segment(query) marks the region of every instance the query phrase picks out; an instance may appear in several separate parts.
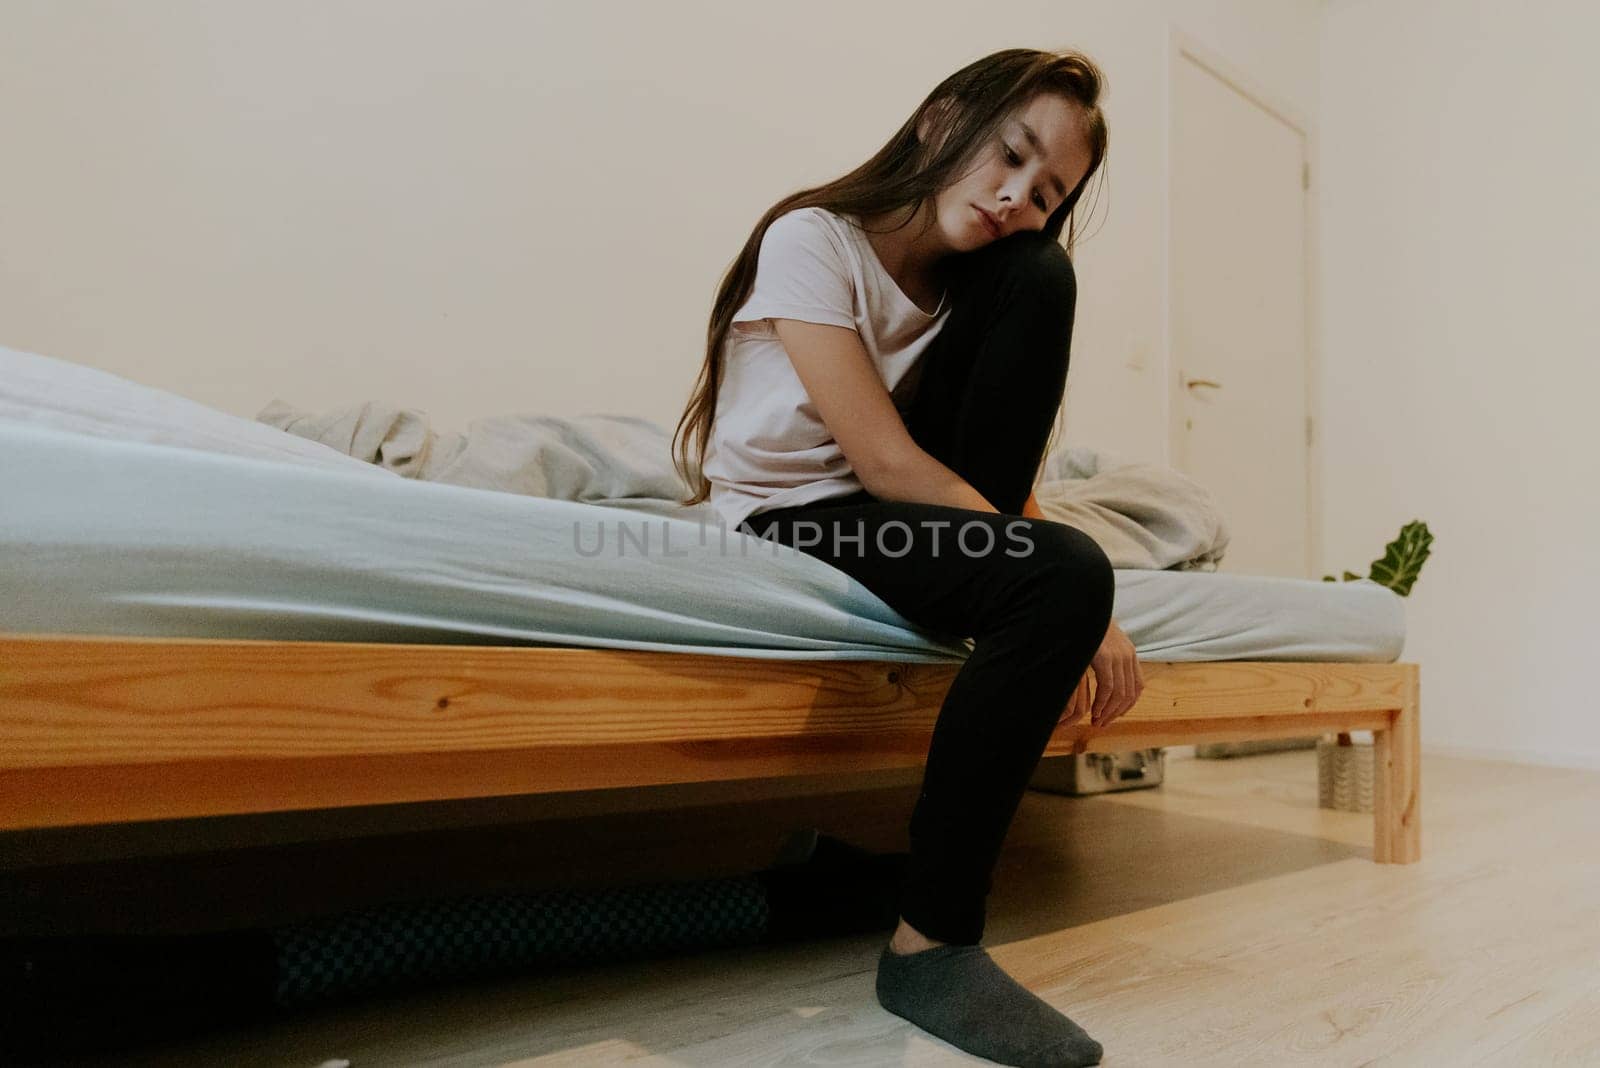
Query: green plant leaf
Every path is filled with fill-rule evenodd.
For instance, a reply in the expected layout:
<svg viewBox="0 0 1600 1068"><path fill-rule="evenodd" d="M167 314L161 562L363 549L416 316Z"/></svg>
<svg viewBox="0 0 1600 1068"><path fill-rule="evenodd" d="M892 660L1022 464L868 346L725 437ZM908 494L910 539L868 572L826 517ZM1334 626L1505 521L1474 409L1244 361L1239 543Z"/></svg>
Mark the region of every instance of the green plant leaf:
<svg viewBox="0 0 1600 1068"><path fill-rule="evenodd" d="M1385 556L1372 562L1370 578L1392 589L1402 596L1407 596L1418 576L1424 561L1428 558L1433 537L1425 524L1418 519L1403 526L1397 538L1386 546Z"/></svg>

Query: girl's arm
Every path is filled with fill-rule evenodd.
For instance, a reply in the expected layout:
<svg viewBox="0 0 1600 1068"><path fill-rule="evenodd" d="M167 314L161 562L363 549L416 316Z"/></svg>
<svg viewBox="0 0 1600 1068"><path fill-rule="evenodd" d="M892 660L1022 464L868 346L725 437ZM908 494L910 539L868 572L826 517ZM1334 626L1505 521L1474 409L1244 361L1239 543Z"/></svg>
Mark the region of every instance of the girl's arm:
<svg viewBox="0 0 1600 1068"><path fill-rule="evenodd" d="M1044 519L1046 518L1039 506L1034 494L1031 490L1022 507L1022 516L1026 518Z"/></svg>

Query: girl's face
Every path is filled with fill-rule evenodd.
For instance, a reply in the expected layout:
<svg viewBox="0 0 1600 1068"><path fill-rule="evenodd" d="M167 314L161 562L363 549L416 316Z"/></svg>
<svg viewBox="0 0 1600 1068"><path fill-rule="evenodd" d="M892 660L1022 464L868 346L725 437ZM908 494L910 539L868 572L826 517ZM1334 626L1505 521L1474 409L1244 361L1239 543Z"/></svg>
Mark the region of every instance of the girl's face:
<svg viewBox="0 0 1600 1068"><path fill-rule="evenodd" d="M1039 94L1023 109L1003 121L989 145L979 149L975 169L937 195L936 208L941 230L952 251L969 251L1022 230L1042 230L1049 217L1086 175L1092 161L1091 150L1083 130L1080 110L1073 104L1054 94Z"/></svg>

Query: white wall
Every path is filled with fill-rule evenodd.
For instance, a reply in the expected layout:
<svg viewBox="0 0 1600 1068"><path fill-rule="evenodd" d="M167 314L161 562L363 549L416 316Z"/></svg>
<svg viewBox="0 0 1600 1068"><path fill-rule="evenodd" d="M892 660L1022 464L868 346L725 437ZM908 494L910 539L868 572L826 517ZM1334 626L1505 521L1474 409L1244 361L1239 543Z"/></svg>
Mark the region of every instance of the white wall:
<svg viewBox="0 0 1600 1068"><path fill-rule="evenodd" d="M1149 459L1165 458L1167 37L1173 23L1232 60L1301 114L1315 111L1318 9L1312 1L1018 3L829 2L812 5L298 0L29 3L0 4L0 344L94 365L250 417L275 395L313 409L373 398L427 409L446 427L499 411L632 412L675 426L701 361L713 288L762 211L788 192L843 174L876 150L940 78L999 47L1085 48L1109 73L1110 184L1079 257L1079 322L1069 389L1067 440Z"/></svg>
<svg viewBox="0 0 1600 1068"><path fill-rule="evenodd" d="M1352 0L1327 5L1322 47L1320 209L1323 225L1325 564L1362 571L1381 545L1412 517L1427 521L1437 540L1408 605L1408 642L1402 658L1422 664L1423 744L1430 751L1600 768L1600 700L1588 685L1600 584L1595 542L1600 520L1595 411L1600 392L1600 335L1594 305L1600 277L1600 131L1591 61L1600 15L1592 5L1554 0L1517 4L1456 0Z"/></svg>

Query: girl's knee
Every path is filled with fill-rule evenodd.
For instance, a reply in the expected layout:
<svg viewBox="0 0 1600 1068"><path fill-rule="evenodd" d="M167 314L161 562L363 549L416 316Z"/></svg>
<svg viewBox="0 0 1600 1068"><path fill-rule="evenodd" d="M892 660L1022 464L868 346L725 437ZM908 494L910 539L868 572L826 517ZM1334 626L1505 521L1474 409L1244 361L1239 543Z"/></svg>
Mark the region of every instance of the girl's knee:
<svg viewBox="0 0 1600 1068"><path fill-rule="evenodd" d="M1045 594L1040 603L1042 614L1068 620L1079 626L1098 627L1101 637L1110 622L1115 592L1114 570L1106 553L1094 539L1077 527L1046 520L1032 520L1030 537L1037 560L1035 580Z"/></svg>
<svg viewBox="0 0 1600 1068"><path fill-rule="evenodd" d="M1016 273L1018 283L1038 288L1041 295L1054 302L1070 305L1076 298L1075 269L1069 255L1058 239L1039 231L1020 231L994 244L997 249L1003 247L1007 269Z"/></svg>
<svg viewBox="0 0 1600 1068"><path fill-rule="evenodd" d="M1026 519L1027 529L1023 534L1031 548L1030 555L1036 555L1042 560L1062 561L1080 568L1110 572L1111 566L1108 556L1097 542L1083 530L1069 524L1047 519Z"/></svg>

